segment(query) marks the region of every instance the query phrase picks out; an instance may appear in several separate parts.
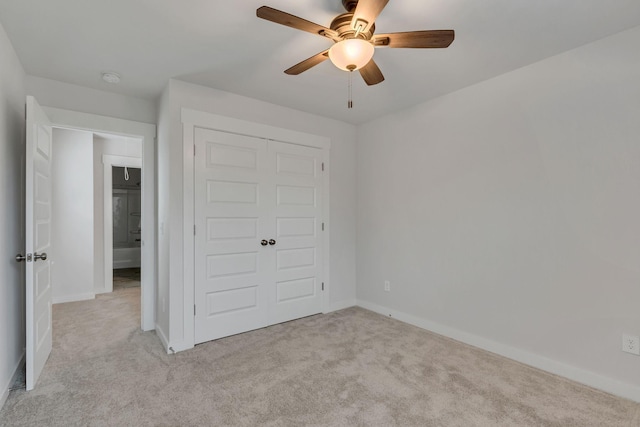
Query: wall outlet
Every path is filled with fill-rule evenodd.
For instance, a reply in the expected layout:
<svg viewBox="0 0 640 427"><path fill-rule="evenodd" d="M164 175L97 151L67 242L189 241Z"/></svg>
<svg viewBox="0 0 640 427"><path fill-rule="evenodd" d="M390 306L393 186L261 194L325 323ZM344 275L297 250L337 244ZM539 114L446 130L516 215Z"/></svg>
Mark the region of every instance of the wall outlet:
<svg viewBox="0 0 640 427"><path fill-rule="evenodd" d="M384 282L384 291L389 292L390 292L390 280L389 282L388 280Z"/></svg>
<svg viewBox="0 0 640 427"><path fill-rule="evenodd" d="M640 355L640 337L626 334L623 334L622 339L622 350L625 352L636 355Z"/></svg>

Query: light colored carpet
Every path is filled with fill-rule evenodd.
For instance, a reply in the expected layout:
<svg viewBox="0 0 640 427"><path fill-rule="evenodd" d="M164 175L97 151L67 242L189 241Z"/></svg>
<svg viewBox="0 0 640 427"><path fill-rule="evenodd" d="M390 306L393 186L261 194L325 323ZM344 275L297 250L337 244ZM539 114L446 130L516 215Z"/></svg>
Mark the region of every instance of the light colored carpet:
<svg viewBox="0 0 640 427"><path fill-rule="evenodd" d="M124 288L136 287L140 287L141 283L140 272L140 267L136 268L114 269L113 272L113 289L116 290Z"/></svg>
<svg viewBox="0 0 640 427"><path fill-rule="evenodd" d="M525 426L636 426L640 424L640 405L592 389L359 308L352 308L326 315L319 315L196 346L195 349L174 355L165 354L156 334L139 332L139 288L131 288L100 296L96 300L63 304L54 306L54 349L34 392L13 391L0 415L2 426L134 426Z"/></svg>

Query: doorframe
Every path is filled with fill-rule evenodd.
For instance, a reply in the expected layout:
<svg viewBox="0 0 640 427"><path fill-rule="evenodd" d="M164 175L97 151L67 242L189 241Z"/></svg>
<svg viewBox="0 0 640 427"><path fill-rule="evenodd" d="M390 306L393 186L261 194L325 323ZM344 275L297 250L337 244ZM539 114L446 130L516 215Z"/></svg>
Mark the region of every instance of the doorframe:
<svg viewBox="0 0 640 427"><path fill-rule="evenodd" d="M244 135L257 138L322 149L322 161L324 165L323 182L323 222L325 226L323 237L323 274L324 290L322 300L322 313L330 312L330 215L330 156L331 140L325 137L219 115L181 107L181 120L183 127L183 281L184 285L183 314L184 341L179 345L173 345L174 352L194 347L195 343L195 318L193 310L195 303L195 238L194 234L195 220L194 204L195 200L195 163L194 159L195 135L195 128L201 128Z"/></svg>
<svg viewBox="0 0 640 427"><path fill-rule="evenodd" d="M113 291L113 187L112 166L120 167L141 168L144 174L144 168L142 168L142 159L137 157L114 155L103 155L102 159L104 174L103 187L104 203L103 207L104 211L103 216L104 236L103 240L104 246L104 279L105 281L104 292L108 293ZM142 216L146 212L143 207ZM142 244L140 249L142 252Z"/></svg>
<svg viewBox="0 0 640 427"><path fill-rule="evenodd" d="M141 255L141 330L146 331L155 330L156 309L155 305L157 268L156 261L157 257L156 238L156 213L155 200L156 196L155 177L156 125L111 117L49 107L42 107L48 116L53 127L63 128L110 134L142 139L142 166L143 170L141 194L143 210L141 221L142 236Z"/></svg>

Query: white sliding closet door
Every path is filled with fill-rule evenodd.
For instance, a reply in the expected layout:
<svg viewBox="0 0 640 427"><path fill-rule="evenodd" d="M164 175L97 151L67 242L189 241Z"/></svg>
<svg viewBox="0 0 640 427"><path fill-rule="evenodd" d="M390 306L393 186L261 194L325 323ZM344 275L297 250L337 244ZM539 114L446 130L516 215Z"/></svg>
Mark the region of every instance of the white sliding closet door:
<svg viewBox="0 0 640 427"><path fill-rule="evenodd" d="M195 132L195 270L195 342L199 343L321 312L322 261L321 238L322 191L321 162L322 150L229 133L197 128Z"/></svg>

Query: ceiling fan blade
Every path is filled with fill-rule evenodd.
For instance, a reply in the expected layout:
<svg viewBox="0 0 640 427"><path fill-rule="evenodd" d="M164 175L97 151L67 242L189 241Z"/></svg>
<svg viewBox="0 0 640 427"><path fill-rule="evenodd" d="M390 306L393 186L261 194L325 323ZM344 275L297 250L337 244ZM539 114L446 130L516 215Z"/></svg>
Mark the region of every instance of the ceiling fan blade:
<svg viewBox="0 0 640 427"><path fill-rule="evenodd" d="M297 75L315 66L328 59L328 50L325 50L291 67L285 71L286 74L293 75Z"/></svg>
<svg viewBox="0 0 640 427"><path fill-rule="evenodd" d="M423 31L417 31L383 34L378 34L373 37L373 43L375 46L395 48L446 48L453 42L455 35L454 30L427 30Z"/></svg>
<svg viewBox="0 0 640 427"><path fill-rule="evenodd" d="M256 10L257 17L296 29L316 34L333 39L339 38L337 33L330 29L290 14L267 6L262 6Z"/></svg>
<svg viewBox="0 0 640 427"><path fill-rule="evenodd" d="M369 63L360 69L359 68L360 73L366 84L370 86L380 83L385 80L385 79L379 68L372 58Z"/></svg>
<svg viewBox="0 0 640 427"><path fill-rule="evenodd" d="M354 30L362 32L367 32L371 27L380 13L385 7L389 0L359 0L356 7L352 20L351 25Z"/></svg>

